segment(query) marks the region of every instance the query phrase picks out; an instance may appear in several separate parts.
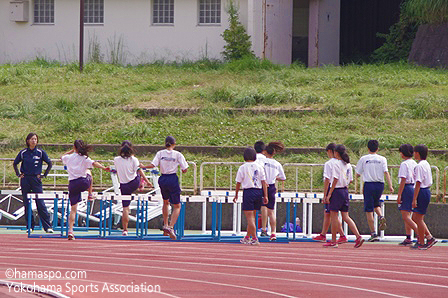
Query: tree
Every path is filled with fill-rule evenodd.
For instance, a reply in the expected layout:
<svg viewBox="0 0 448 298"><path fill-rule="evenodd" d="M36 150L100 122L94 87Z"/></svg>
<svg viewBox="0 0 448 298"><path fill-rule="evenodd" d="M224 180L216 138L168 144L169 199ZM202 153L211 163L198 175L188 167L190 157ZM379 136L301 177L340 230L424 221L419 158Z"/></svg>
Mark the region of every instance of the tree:
<svg viewBox="0 0 448 298"><path fill-rule="evenodd" d="M225 60L230 61L238 59L248 56L254 57L253 51L251 50L252 44L250 40L250 36L247 34L246 30L239 20L238 8L235 4L233 0L231 0L228 5L227 10L229 17L229 28L224 31L221 35L226 43L224 47L223 55Z"/></svg>

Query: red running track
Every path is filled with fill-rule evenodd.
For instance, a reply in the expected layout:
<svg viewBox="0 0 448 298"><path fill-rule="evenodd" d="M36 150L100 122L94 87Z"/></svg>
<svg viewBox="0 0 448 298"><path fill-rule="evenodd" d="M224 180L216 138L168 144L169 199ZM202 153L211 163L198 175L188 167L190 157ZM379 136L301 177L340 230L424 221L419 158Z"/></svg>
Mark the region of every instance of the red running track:
<svg viewBox="0 0 448 298"><path fill-rule="evenodd" d="M306 297L378 297L382 296L403 297L448 297L448 246L436 246L427 251L415 251L395 244L367 243L355 250L352 243L344 244L336 248L323 248L321 243L263 244L257 247L237 244L100 240L29 239L24 235L0 235L0 279L38 285L51 286L69 297L232 297ZM8 279L6 273L8 268L18 271L60 271L62 275L71 270L84 271L87 276L57 280L32 280ZM136 292L136 286L145 285L146 293ZM126 293L112 293L120 289Z"/></svg>

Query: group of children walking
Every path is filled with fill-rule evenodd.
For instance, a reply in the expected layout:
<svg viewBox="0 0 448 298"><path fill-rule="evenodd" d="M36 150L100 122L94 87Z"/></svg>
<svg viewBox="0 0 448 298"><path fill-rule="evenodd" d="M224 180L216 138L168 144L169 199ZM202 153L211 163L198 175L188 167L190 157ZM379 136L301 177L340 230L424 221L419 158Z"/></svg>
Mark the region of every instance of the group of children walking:
<svg viewBox="0 0 448 298"><path fill-rule="evenodd" d="M431 198L430 187L432 183L431 167L426 160L428 149L425 145L418 145L414 147L409 144L403 144L398 148L403 161L400 166L398 175L399 185L397 203L405 225L406 239L398 245L409 246L413 249L425 250L431 248L437 241L431 234L424 221L424 217ZM354 222L348 215L348 208L349 200L346 188L353 179L351 172L351 166L344 146L331 143L326 148L329 159L324 166L324 200L325 206L322 232L313 238L313 240L325 242L324 247L336 247L340 244L348 241L342 229L342 224L338 219L338 211L341 211L342 218L349 226L351 230L356 236L355 247L360 247L363 241ZM380 201L384 188L385 177L388 184L390 193L394 192L387 164L386 158L378 154L379 144L377 140L370 140L367 145L369 154L362 156L358 162L356 168L357 175L362 176L363 182L364 209L371 234L369 242L380 241L374 226L374 211L379 219L379 230L385 230L387 226L386 220L382 213ZM326 243L326 235L331 222L332 240ZM411 235L412 229L417 237L417 242L412 246ZM338 209L334 202L341 202L343 196L345 203ZM340 237L336 241L336 235L339 231ZM343 182L339 185L341 176ZM331 190L336 189L336 194ZM413 156L418 162L414 161Z"/></svg>
<svg viewBox="0 0 448 298"><path fill-rule="evenodd" d="M267 229L268 220L271 228L269 240L276 241L276 224L275 207L276 181L282 181L282 192L286 178L282 165L274 159L274 155L284 150L284 145L277 141L265 145L263 141L257 141L253 148L246 148L243 155L245 163L239 167L236 177L236 187L233 201L237 202L240 190L243 190L242 209L247 220L247 233L240 243L251 245L259 245L256 228L256 210L262 210L261 236L268 236ZM161 173L158 181L163 200L163 233L173 239L177 237L173 228L180 213L180 188L177 173L179 167L184 174L189 167L183 154L175 150L176 140L171 135L165 138L165 150L158 151L151 164L144 166L135 156L135 150L130 141L124 141L121 145L118 156L113 161L120 183L121 195L129 195L146 185L151 186L142 169L158 167ZM411 245L411 230L415 232L418 242L410 248L424 250L432 247L437 241L431 234L424 221L424 217L431 198L430 187L432 183L431 167L426 160L428 149L425 145L418 145L414 147L409 144L404 144L398 149L403 160L398 173L399 185L397 203L405 225L406 239L399 245L406 246ZM325 148L329 159L324 166L324 217L322 231L313 240L325 242L324 247L335 247L347 241L338 212L356 237L354 248L361 247L364 241L359 232L355 223L349 216L349 198L348 187L353 179L352 165L345 146L331 143ZM390 193L394 191L388 170L386 158L378 154L379 142L371 139L368 143L369 154L361 157L356 166L356 174L362 176L364 183L363 191L364 201L364 208L371 233L370 242L380 241L374 227L374 211L379 218L380 230L386 229L387 223L381 212L380 199L384 190L384 176L388 183ZM81 200L81 192L88 191L88 200L93 200L91 168L95 167L110 172L110 168L90 159L89 154L92 148L81 140L76 140L71 150L62 155L61 159L67 169L69 182L68 190L71 207L68 237L69 241L75 239L73 230L78 204ZM46 177L51 169L52 164L45 151L37 148L38 136L31 132L26 139L27 148L19 152L13 164L17 176L21 178L21 185L24 202L26 220L28 212L27 193L42 193L41 177ZM46 233L53 233L48 212L42 200L36 200L39 215ZM123 200L122 235L128 236L129 210L130 200ZM326 233L331 225L331 240L327 242ZM43 161L47 163L45 174L41 176ZM169 208L170 204L173 210L169 222ZM33 216L29 227L34 230ZM21 163L20 171L16 166ZM419 162L414 162L413 157Z"/></svg>

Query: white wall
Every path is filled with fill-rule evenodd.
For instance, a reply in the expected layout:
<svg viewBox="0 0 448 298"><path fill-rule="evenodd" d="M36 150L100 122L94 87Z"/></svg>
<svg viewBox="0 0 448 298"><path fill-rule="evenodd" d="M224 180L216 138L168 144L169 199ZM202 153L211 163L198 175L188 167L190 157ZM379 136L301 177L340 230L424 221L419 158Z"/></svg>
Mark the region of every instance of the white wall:
<svg viewBox="0 0 448 298"><path fill-rule="evenodd" d="M321 66L326 64L339 65L340 43L340 0L310 0L309 31L309 53L308 66L311 67Z"/></svg>
<svg viewBox="0 0 448 298"><path fill-rule="evenodd" d="M106 60L110 57L110 50L109 41L116 44L119 38L123 38L126 62L134 64L149 62L160 59L167 60L198 59L206 55L210 58L221 58L224 42L220 35L227 27L227 15L225 11L225 0L223 0L221 16L221 25L198 25L198 0L175 0L174 26L170 25L161 26L151 25L151 0L105 0L104 25L85 25L85 61L87 60L89 40L96 36L101 45L101 52ZM34 59L38 57L65 62L71 62L78 59L79 30L79 1L73 0L55 0L55 25L33 25L33 1L30 0L30 21L23 23L9 21L9 0L0 0L0 63L18 62ZM246 27L249 20L248 11L248 2L253 0L239 0L240 16L242 22Z"/></svg>

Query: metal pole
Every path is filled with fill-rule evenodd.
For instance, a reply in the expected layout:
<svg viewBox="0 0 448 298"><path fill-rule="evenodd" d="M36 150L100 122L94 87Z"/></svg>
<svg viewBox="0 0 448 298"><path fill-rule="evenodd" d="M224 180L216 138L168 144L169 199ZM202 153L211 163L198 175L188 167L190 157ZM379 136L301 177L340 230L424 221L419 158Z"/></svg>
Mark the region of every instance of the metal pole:
<svg viewBox="0 0 448 298"><path fill-rule="evenodd" d="M79 53L79 62L80 72L84 71L83 70L83 58L84 38L84 0L80 0L80 34Z"/></svg>

